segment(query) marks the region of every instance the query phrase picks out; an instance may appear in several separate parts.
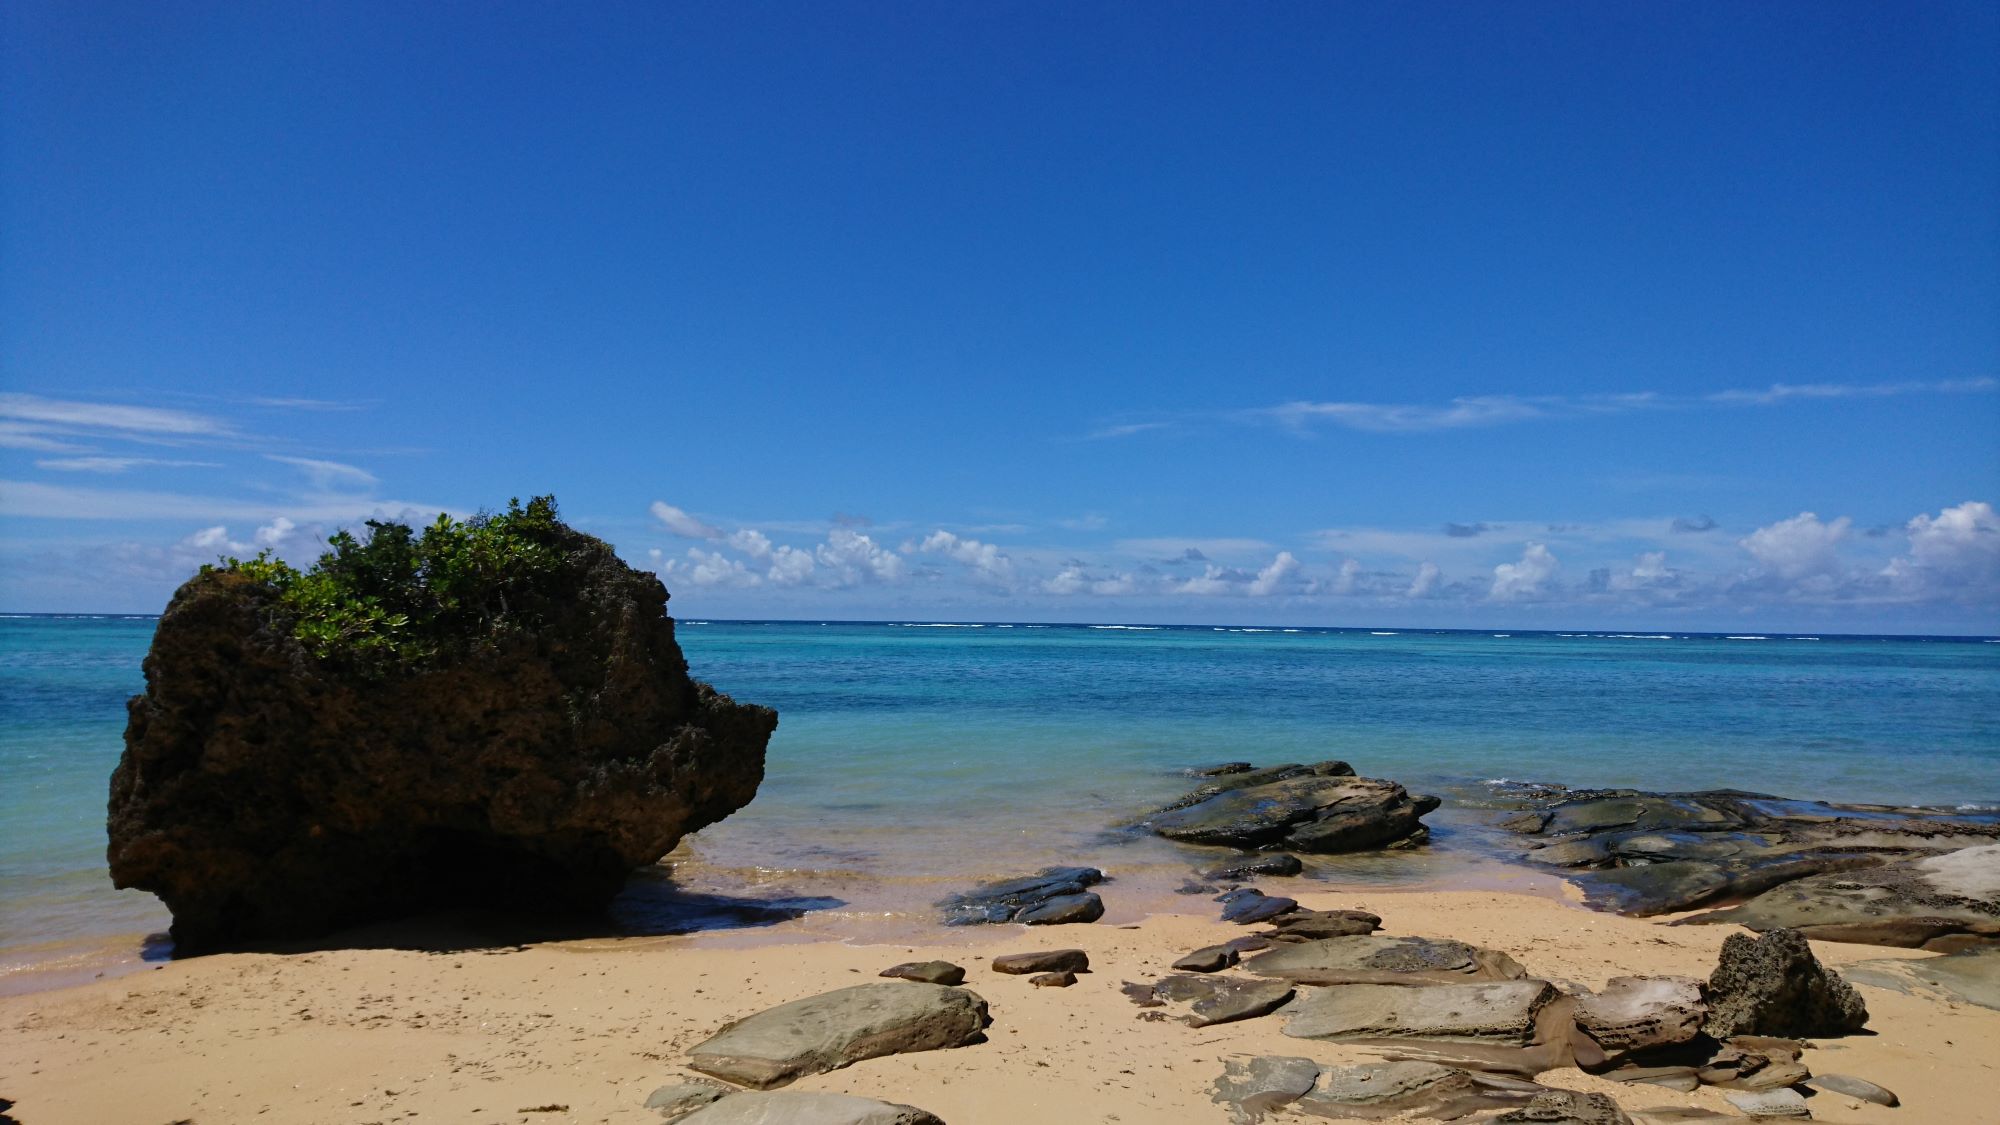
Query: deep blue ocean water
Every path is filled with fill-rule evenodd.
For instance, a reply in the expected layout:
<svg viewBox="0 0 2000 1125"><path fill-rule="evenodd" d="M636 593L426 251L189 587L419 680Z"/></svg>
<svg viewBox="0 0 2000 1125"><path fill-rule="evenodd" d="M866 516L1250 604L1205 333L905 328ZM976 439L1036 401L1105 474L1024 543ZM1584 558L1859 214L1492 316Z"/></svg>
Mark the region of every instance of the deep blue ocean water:
<svg viewBox="0 0 2000 1125"><path fill-rule="evenodd" d="M2000 645L1983 639L1538 633L1001 625L680 622L679 637L697 676L736 696L780 710L766 781L752 806L689 839L675 857L675 882L703 892L809 897L841 906L820 916L829 932L865 932L872 921L916 916L925 902L970 880L1062 861L1098 863L1125 878L1151 871L1159 887L1187 868L1178 846L1106 831L1188 785L1180 770L1218 761L1350 760L1361 772L1447 795L1436 846L1422 857L1364 858L1325 865L1324 877L1387 881L1436 878L1477 856L1474 806L1490 779L1663 789L1733 787L1797 797L1948 805L2000 806ZM17 617L0 620L0 969L136 955L140 935L163 928L166 914L148 894L111 891L103 867L106 782L120 751L126 698L140 689L151 618Z"/></svg>

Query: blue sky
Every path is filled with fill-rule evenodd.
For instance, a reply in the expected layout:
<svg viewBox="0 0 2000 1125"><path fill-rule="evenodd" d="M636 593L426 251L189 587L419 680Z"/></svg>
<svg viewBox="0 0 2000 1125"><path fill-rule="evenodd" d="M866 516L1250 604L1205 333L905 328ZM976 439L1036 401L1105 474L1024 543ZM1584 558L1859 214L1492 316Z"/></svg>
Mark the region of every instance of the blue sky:
<svg viewBox="0 0 2000 1125"><path fill-rule="evenodd" d="M332 528L371 516L467 511L554 491L568 517L666 578L680 615L2000 632L2000 17L1990 5L921 5L77 5L26 1L0 13L0 609L154 611L199 561L268 544L302 562Z"/></svg>

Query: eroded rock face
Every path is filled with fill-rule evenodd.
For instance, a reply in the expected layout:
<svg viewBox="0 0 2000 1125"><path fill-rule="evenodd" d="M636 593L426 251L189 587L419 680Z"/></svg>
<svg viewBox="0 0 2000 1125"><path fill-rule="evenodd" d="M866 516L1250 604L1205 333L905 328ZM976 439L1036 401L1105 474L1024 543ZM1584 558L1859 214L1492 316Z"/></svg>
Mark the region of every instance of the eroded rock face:
<svg viewBox="0 0 2000 1125"><path fill-rule="evenodd" d="M1701 982L1692 978L1627 976L1612 978L1600 992L1578 998L1575 1011L1577 1026L1614 1060L1628 1054L1682 1044L1697 1037L1708 1014Z"/></svg>
<svg viewBox="0 0 2000 1125"><path fill-rule="evenodd" d="M1214 976L1195 976L1176 974L1163 978L1153 986L1153 997L1160 1001L1189 1003L1190 1009L1185 1021L1194 1028L1254 1018L1277 1010L1293 998L1295 991L1289 984L1276 981Z"/></svg>
<svg viewBox="0 0 2000 1125"><path fill-rule="evenodd" d="M1810 939L1909 947L1961 946L1989 942L2000 949L2000 844L1988 844L1935 855L1924 855L1885 863L1868 869L1810 876L1773 889L1742 905L1705 914L1687 921L1733 923L1760 932L1780 928L1796 929Z"/></svg>
<svg viewBox="0 0 2000 1125"><path fill-rule="evenodd" d="M1160 836L1188 843L1251 849L1276 849L1320 853L1352 852L1423 838L1422 816L1438 807L1436 797L1413 796L1394 781L1356 777L1345 762L1327 762L1313 766L1287 765L1216 778L1141 822Z"/></svg>
<svg viewBox="0 0 2000 1125"><path fill-rule="evenodd" d="M1862 997L1836 973L1820 964L1803 936L1792 930L1773 930L1754 939L1740 933L1726 937L1718 965L1708 981L1710 1012L1703 1030L1719 1040L1741 1035L1827 1037L1862 1030L1869 1016Z"/></svg>
<svg viewBox="0 0 2000 1125"><path fill-rule="evenodd" d="M957 1047L981 1041L989 1020L985 1000L967 989L917 983L886 982L856 985L774 1007L736 1021L690 1050L690 1067L705 1074L761 1090L781 1086L805 1075L825 1072L884 1055Z"/></svg>
<svg viewBox="0 0 2000 1125"><path fill-rule="evenodd" d="M1359 984L1319 991L1295 1003L1284 1033L1293 1037L1335 1040L1366 1039L1429 1039L1524 1047L1537 1041L1543 1011L1559 1000L1561 994L1545 981L1524 980L1495 983L1434 985L1423 987Z"/></svg>
<svg viewBox="0 0 2000 1125"><path fill-rule="evenodd" d="M201 574L181 586L160 621L145 663L146 691L129 702L125 749L110 785L108 862L114 885L153 891L173 913L172 935L184 953L260 939L306 937L351 924L459 904L548 911L602 908L635 867L657 861L685 835L745 806L757 792L776 712L736 702L689 677L658 578L626 566L598 539L560 528L557 594L538 598L535 627L502 634L467 655L385 678L369 678L313 655L293 636L288 610L275 588L230 571Z"/></svg>
<svg viewBox="0 0 2000 1125"><path fill-rule="evenodd" d="M1242 964L1252 973L1313 985L1368 984L1419 985L1441 983L1521 980L1527 971L1507 954L1452 940L1404 936L1358 935L1287 944L1250 958Z"/></svg>
<svg viewBox="0 0 2000 1125"><path fill-rule="evenodd" d="M2000 817L1937 810L1800 801L1730 790L1689 793L1649 793L1632 790L1540 791L1522 794L1530 803L1545 804L1510 819L1504 826L1530 839L1524 860L1570 871L1593 907L1643 916L1685 910L1720 900L1749 898L1804 879L1837 888L1845 882L1868 882L1870 869L1981 845L2000 838ZM2000 919L2000 887L1984 890L1985 910L1958 902L1941 924L1908 924L1938 914L1928 883L1885 874L1875 885L1900 889L1847 897L1851 913L1827 907L1841 896L1824 894L1787 912L1781 899L1760 913L1761 899L1739 913L1714 919L1753 925L1848 925L1848 934L1814 933L1827 939L1918 945L1940 933L1977 932L1978 919ZM1946 877L1962 891L1965 880Z"/></svg>

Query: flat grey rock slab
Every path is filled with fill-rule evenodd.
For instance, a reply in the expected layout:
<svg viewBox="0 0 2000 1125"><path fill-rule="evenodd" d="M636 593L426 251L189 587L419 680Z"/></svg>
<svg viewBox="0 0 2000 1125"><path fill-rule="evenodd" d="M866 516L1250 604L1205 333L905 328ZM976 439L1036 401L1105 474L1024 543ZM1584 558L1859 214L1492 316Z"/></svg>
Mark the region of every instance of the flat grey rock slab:
<svg viewBox="0 0 2000 1125"><path fill-rule="evenodd" d="M1185 1020L1190 1026L1201 1027L1253 1018L1268 1014L1283 1006L1295 996L1295 990L1290 984L1278 981L1211 976L1171 975L1154 984L1153 994L1158 1000L1190 1003L1190 1013Z"/></svg>
<svg viewBox="0 0 2000 1125"><path fill-rule="evenodd" d="M1886 1088L1867 1080L1845 1074L1820 1074L1808 1079L1804 1084L1817 1089L1888 1107L1897 1107L1900 1103L1898 1096Z"/></svg>
<svg viewBox="0 0 2000 1125"><path fill-rule="evenodd" d="M1888 959L1859 962L1847 966L1842 972L1850 981L1912 994L1933 992L1953 1000L2000 1010L2000 945L1989 948L1969 949L1947 955L1917 959Z"/></svg>
<svg viewBox="0 0 2000 1125"><path fill-rule="evenodd" d="M808 1092L743 1092L726 1097L681 1119L681 1125L945 1125L940 1118L917 1107L844 1094Z"/></svg>
<svg viewBox="0 0 2000 1125"><path fill-rule="evenodd" d="M1611 1056L1688 1042L1698 1036L1709 1011L1703 997L1703 982L1692 978L1667 976L1626 976L1611 978L1600 992L1579 997L1575 1009L1577 1026Z"/></svg>
<svg viewBox="0 0 2000 1125"><path fill-rule="evenodd" d="M1244 968L1259 975L1279 977L1298 983L1324 985L1373 983L1386 984L1417 984L1517 980L1526 978L1526 970L1506 954L1447 939L1354 935L1284 945L1244 961Z"/></svg>
<svg viewBox="0 0 2000 1125"><path fill-rule="evenodd" d="M1685 1093L1690 1093L1698 1089L1701 1084L1696 1068L1688 1065L1674 1065L1652 1066L1628 1065L1599 1073L1598 1077L1620 1082L1655 1085Z"/></svg>
<svg viewBox="0 0 2000 1125"><path fill-rule="evenodd" d="M1738 1109L1751 1117L1811 1118L1810 1110L1803 1096L1795 1090L1787 1088L1766 1091L1732 1091L1724 1094L1725 1099Z"/></svg>
<svg viewBox="0 0 2000 1125"><path fill-rule="evenodd" d="M1859 871L1810 876L1772 889L1741 905L1709 913L1691 921L1735 923L1760 932L1780 928L1797 929L1810 939L1919 948L1960 934L2000 941L2000 842L1931 855L1906 858Z"/></svg>
<svg viewBox="0 0 2000 1125"><path fill-rule="evenodd" d="M882 971L878 975L886 978L901 979L939 985L953 986L963 983L966 969L955 964L939 960L898 964Z"/></svg>
<svg viewBox="0 0 2000 1125"><path fill-rule="evenodd" d="M1195 950L1175 961L1172 965L1174 969L1188 972L1213 973L1234 966L1240 959L1239 951L1227 945L1217 945Z"/></svg>
<svg viewBox="0 0 2000 1125"><path fill-rule="evenodd" d="M1381 925L1381 917L1368 912L1355 910L1315 911L1297 910L1273 918L1271 936L1282 941L1301 941L1373 934Z"/></svg>
<svg viewBox="0 0 2000 1125"><path fill-rule="evenodd" d="M1223 1075L1212 1085L1212 1100L1226 1108L1232 1125L1254 1125L1265 1115L1292 1104L1313 1088L1320 1075L1320 1064L1309 1058L1286 1056L1257 1056L1246 1059L1225 1060Z"/></svg>
<svg viewBox="0 0 2000 1125"><path fill-rule="evenodd" d="M652 1092L645 1104L646 1108L656 1109L665 1120L673 1120L738 1091L733 1088L702 1080L694 1080L661 1086Z"/></svg>
<svg viewBox="0 0 2000 1125"><path fill-rule="evenodd" d="M991 963L993 971L1004 974L1023 975L1052 972L1086 972L1089 967L1088 955L1081 949L1059 949L1011 954L995 957Z"/></svg>
<svg viewBox="0 0 2000 1125"><path fill-rule="evenodd" d="M1293 1037L1332 1040L1365 1039L1413 1039L1442 1040L1526 1048L1537 1040L1542 1012L1562 995L1546 981L1525 980L1500 982L1409 987L1393 985L1357 984L1317 991L1293 1004L1285 1033Z"/></svg>
<svg viewBox="0 0 2000 1125"><path fill-rule="evenodd" d="M857 985L788 1003L739 1019L690 1051L690 1066L697 1071L760 1090L784 1085L801 1076L838 1069L872 1057L954 1047L981 1041L989 1021L986 1001L967 989L910 982L882 982Z"/></svg>

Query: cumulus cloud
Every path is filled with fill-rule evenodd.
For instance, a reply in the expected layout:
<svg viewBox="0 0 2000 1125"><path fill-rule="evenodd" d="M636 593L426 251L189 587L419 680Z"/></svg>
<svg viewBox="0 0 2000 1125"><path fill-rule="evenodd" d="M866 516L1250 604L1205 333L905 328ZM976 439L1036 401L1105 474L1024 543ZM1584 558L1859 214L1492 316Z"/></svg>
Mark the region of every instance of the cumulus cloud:
<svg viewBox="0 0 2000 1125"><path fill-rule="evenodd" d="M818 562L828 568L840 584L853 585L865 582L890 582L902 577L906 565L897 554L875 542L870 536L847 527L836 527L829 534L827 540L816 548L815 554Z"/></svg>
<svg viewBox="0 0 2000 1125"><path fill-rule="evenodd" d="M670 559L658 564L657 569L663 578L683 579L697 588L714 588L718 587L741 588L753 587L761 584L761 577L739 560L732 559L718 551L707 551L698 547L688 547L684 559ZM657 562L661 554L654 550L653 555Z"/></svg>
<svg viewBox="0 0 2000 1125"><path fill-rule="evenodd" d="M1559 562L1546 545L1539 543L1528 543L1519 562L1500 564L1494 568L1494 577L1489 596L1495 600L1512 600L1532 598L1543 594L1547 585L1559 568Z"/></svg>
<svg viewBox="0 0 2000 1125"><path fill-rule="evenodd" d="M2000 585L2000 517L1990 503L1970 501L1941 510L1936 516L1921 513L1906 524L1910 547L1908 553L1892 560L1882 573L1898 588L1911 591L1945 593L1978 589L1992 595Z"/></svg>
<svg viewBox="0 0 2000 1125"><path fill-rule="evenodd" d="M1043 581L1040 588L1047 593L1065 596L1087 594L1102 596L1121 596L1136 593L1141 588L1139 580L1130 573L1115 572L1103 577L1094 577L1080 564L1065 566L1054 575Z"/></svg>
<svg viewBox="0 0 2000 1125"><path fill-rule="evenodd" d="M793 547L780 545L772 549L769 556L768 580L778 586L800 586L811 580L816 567L813 553Z"/></svg>
<svg viewBox="0 0 2000 1125"><path fill-rule="evenodd" d="M992 544L958 536L948 531L938 529L925 538L917 548L925 553L941 554L971 568L981 580L1004 587L1011 583L1013 576L1013 565L1009 557Z"/></svg>
<svg viewBox="0 0 2000 1125"><path fill-rule="evenodd" d="M1840 568L1838 545L1848 537L1852 520L1845 516L1823 523L1813 512L1803 512L1796 516L1758 529L1738 542L1765 572L1787 581L1832 574Z"/></svg>
<svg viewBox="0 0 2000 1125"><path fill-rule="evenodd" d="M1436 595L1442 583L1442 572L1436 564L1425 560L1419 567L1410 585L1406 591L1406 596L1410 598L1427 598Z"/></svg>
<svg viewBox="0 0 2000 1125"><path fill-rule="evenodd" d="M1356 559L1348 558L1343 561L1329 589L1333 594L1345 596L1356 592L1363 568Z"/></svg>
<svg viewBox="0 0 2000 1125"><path fill-rule="evenodd" d="M656 500L650 505L650 513L672 533L680 537L707 540L715 540L722 537L722 531L691 516L681 508Z"/></svg>
<svg viewBox="0 0 2000 1125"><path fill-rule="evenodd" d="M1297 576L1300 569L1299 560L1288 551L1281 551L1268 566L1260 570L1247 586L1247 593L1253 596L1263 597L1296 589L1299 583Z"/></svg>

